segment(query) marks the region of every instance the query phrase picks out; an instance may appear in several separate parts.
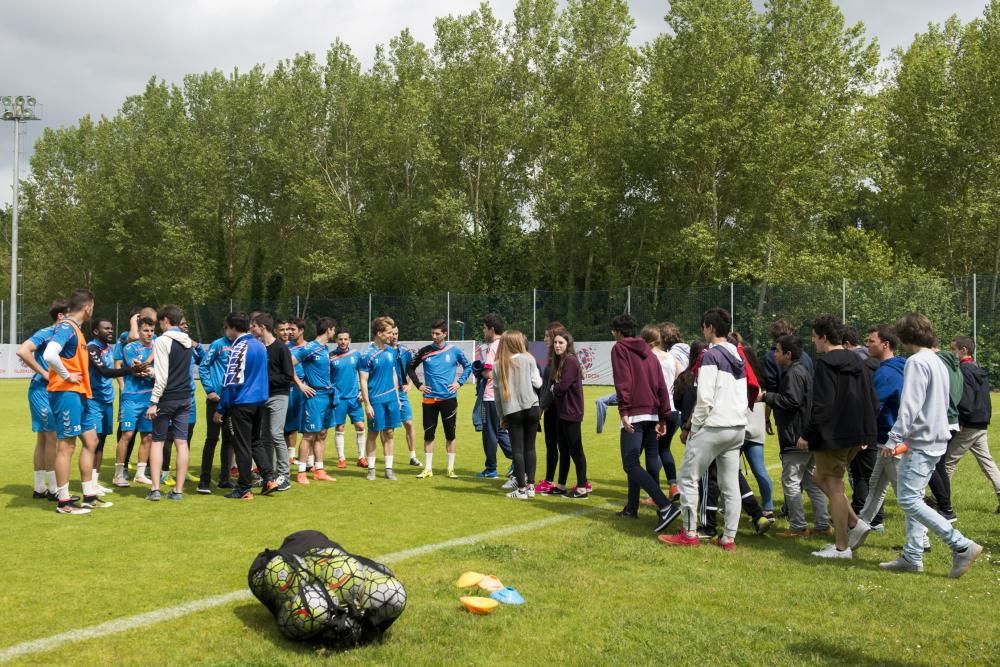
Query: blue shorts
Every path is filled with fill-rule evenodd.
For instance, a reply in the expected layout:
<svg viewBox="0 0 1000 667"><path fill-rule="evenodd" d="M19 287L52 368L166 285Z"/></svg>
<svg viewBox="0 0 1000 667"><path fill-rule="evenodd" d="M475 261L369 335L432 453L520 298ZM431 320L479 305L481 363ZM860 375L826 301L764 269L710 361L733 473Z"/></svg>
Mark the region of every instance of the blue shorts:
<svg viewBox="0 0 1000 667"><path fill-rule="evenodd" d="M119 421L123 432L129 432L150 433L152 430L152 423L146 416L146 412L150 405L149 398L142 400L134 400L127 398L123 398L120 407Z"/></svg>
<svg viewBox="0 0 1000 667"><path fill-rule="evenodd" d="M29 387L28 398L32 424L32 432L55 432L55 426L49 394L45 385L39 385L31 384Z"/></svg>
<svg viewBox="0 0 1000 667"><path fill-rule="evenodd" d="M372 404L374 414L374 418L368 420L368 428L373 431L381 431L398 428L402 425L400 414L399 403L393 399L385 402Z"/></svg>
<svg viewBox="0 0 1000 667"><path fill-rule="evenodd" d="M193 402L187 399L182 400L166 400L159 403L156 417L152 421L152 437L154 442L165 442L168 434L172 435L174 440L187 440L189 432L189 418Z"/></svg>
<svg viewBox="0 0 1000 667"><path fill-rule="evenodd" d="M305 398L304 402L302 426L302 432L307 433L318 433L323 431L328 428L328 423L331 417L333 407L332 402L333 397L331 393L318 393L313 396Z"/></svg>
<svg viewBox="0 0 1000 667"><path fill-rule="evenodd" d="M353 423L364 422L365 418L365 412L360 399L356 396L350 399L335 401L334 406L331 426L339 426L345 424L346 419Z"/></svg>
<svg viewBox="0 0 1000 667"><path fill-rule="evenodd" d="M399 395L399 406L400 419L402 422L413 421L413 416L412 407L406 393L400 392Z"/></svg>
<svg viewBox="0 0 1000 667"><path fill-rule="evenodd" d="M303 395L300 390L293 386L290 390L289 395L288 408L286 414L284 429L285 434L300 432L302 428L304 404Z"/></svg>
<svg viewBox="0 0 1000 667"><path fill-rule="evenodd" d="M58 391L49 393L52 414L55 421L55 430L57 439L66 439L80 436L84 431L83 423L87 408L88 400L83 394L71 391Z"/></svg>
<svg viewBox="0 0 1000 667"><path fill-rule="evenodd" d="M113 421L114 410L113 403L99 401L94 399L90 399L87 404L87 408L83 425L83 431L95 430L98 435L110 434L114 432L114 419Z"/></svg>

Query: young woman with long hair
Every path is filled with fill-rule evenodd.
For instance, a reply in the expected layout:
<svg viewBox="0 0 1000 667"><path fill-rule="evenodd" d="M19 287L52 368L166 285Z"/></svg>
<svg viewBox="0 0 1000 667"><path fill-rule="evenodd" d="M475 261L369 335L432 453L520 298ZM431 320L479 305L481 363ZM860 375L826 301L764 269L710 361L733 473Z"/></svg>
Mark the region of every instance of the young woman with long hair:
<svg viewBox="0 0 1000 667"><path fill-rule="evenodd" d="M560 450L559 473L558 483L550 490L550 494L558 496L561 492L574 499L584 499L589 497L590 485L587 476L587 462L583 449L581 427L584 411L582 370L575 351L572 335L565 328L553 333L550 354L550 363L552 370L553 391L558 418L558 442ZM568 492L564 490L569 471L570 459L575 466L577 477L577 486Z"/></svg>
<svg viewBox="0 0 1000 667"><path fill-rule="evenodd" d="M511 486L515 486L507 497L520 500L534 497L534 483L536 463L535 442L539 424L539 404L537 392L542 382L534 357L527 352L525 336L517 330L508 330L501 333L495 366L497 389L495 398L502 425L506 426L509 433L513 457L514 475Z"/></svg>
<svg viewBox="0 0 1000 667"><path fill-rule="evenodd" d="M546 449L546 458L545 475L542 481L537 483L534 490L538 493L548 494L553 486L559 460L558 437L558 416L555 404L555 398L552 392L552 364L548 363L542 373L542 385L539 397L539 405L542 415L542 428ZM551 357L552 337L555 332L565 327L558 321L549 323L545 330L544 341Z"/></svg>
<svg viewBox="0 0 1000 667"><path fill-rule="evenodd" d="M676 464L670 449L670 443L679 423L679 412L671 399L671 419L666 433L658 438L658 454L657 461L646 461L647 470L654 478L658 480L660 468L664 469L669 492L667 497L673 500L675 496L679 496L679 491L676 484L677 476ZM668 391L672 393L675 380L683 369L675 356L667 352L662 341L661 325L649 324L642 328L640 335L650 346L660 365ZM652 500L647 498L643 503L655 505Z"/></svg>

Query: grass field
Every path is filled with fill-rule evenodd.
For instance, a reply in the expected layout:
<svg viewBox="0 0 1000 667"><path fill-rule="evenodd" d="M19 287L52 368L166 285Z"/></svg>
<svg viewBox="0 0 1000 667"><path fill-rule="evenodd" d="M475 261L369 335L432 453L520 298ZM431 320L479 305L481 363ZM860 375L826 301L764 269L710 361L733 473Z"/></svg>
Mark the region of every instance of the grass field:
<svg viewBox="0 0 1000 667"><path fill-rule="evenodd" d="M31 434L23 381L0 382L0 524L5 565L0 568L0 656L10 646L243 589L248 566L260 549L278 546L287 533L306 528L320 530L352 551L375 558L393 554L391 566L408 589L408 606L383 643L335 654L282 640L268 611L255 600L245 598L140 628L66 643L15 658L11 664L90 665L170 663L174 665L441 664L875 664L884 665L995 664L1000 654L1000 570L993 559L1000 551L1000 520L993 491L970 456L961 462L953 483L960 528L987 548L985 555L962 580L947 579L951 555L935 537L924 575L891 575L877 569L902 542L902 520L891 493L887 505L887 533L871 537L852 562L823 562L809 554L823 543L754 536L744 519L735 554L713 548L669 549L653 539L653 513L644 507L639 522L617 519L625 491L615 424L602 435L594 435L592 400L608 390L588 386L584 441L595 491L586 501L539 497L522 503L501 496L500 481L472 477L482 466L481 440L470 424L471 393L460 396L458 478L413 479L416 470L398 464L400 482L367 482L359 468L338 471L336 484L300 486L285 494L240 502L188 493L184 503L143 501L145 489L134 487L113 495L114 508L80 517L56 515L50 502L31 500ZM495 575L524 594L526 606L501 608L491 616L475 617L460 609L455 581L467 569ZM780 505L776 441L766 447ZM504 528L512 531L445 547L441 543ZM200 460L204 414L199 414L193 458ZM1000 431L991 429L994 452L1000 456ZM443 442L434 467L444 469ZM79 491L75 460L71 490ZM110 461L101 479L110 479Z"/></svg>

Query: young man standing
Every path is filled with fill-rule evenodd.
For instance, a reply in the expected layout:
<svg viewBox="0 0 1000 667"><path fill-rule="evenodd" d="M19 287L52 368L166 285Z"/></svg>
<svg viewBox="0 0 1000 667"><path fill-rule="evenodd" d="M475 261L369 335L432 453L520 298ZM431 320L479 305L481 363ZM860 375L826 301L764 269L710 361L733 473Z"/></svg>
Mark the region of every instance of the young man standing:
<svg viewBox="0 0 1000 667"><path fill-rule="evenodd" d="M789 528L783 533L782 537L805 537L809 535L802 497L803 486L811 500L816 530L822 532L829 529L829 518L827 512L827 499L813 479L815 468L815 456L810 452L798 449L797 444L810 414L813 376L802 362L802 342L794 335L783 335L776 340L774 360L781 370L778 391L765 391L761 399L776 416L782 471L781 478L785 503L788 514Z"/></svg>
<svg viewBox="0 0 1000 667"><path fill-rule="evenodd" d="M183 500L183 489L189 465L188 430L192 407L190 388L193 357L193 342L180 327L184 314L177 305L167 305L159 311L161 334L153 344L154 384L146 417L152 421L153 431L150 457L152 485L146 499L152 501L159 501L164 442L170 430L173 435L173 442L176 448L176 475L175 488L168 493L168 500Z"/></svg>
<svg viewBox="0 0 1000 667"><path fill-rule="evenodd" d="M378 317L372 323L374 340L362 358L360 369L360 388L367 416L369 420L366 447L368 467L367 480L376 480L376 437L381 437L385 459L385 478L393 481L397 479L393 471L394 429L401 427L399 389L400 380L396 375L398 364L395 350L388 344L391 339L394 322L390 317Z"/></svg>
<svg viewBox="0 0 1000 667"><path fill-rule="evenodd" d="M328 317L322 317L317 322L315 339L306 345L294 348L291 352L294 364L303 366L304 379L296 381L304 398L304 404L302 428L303 436L303 449L310 451L313 458L313 479L319 481L336 481L325 472L324 459L326 434L331 420L335 393L330 377L330 357L328 344L336 335L336 321ZM299 456L297 482L301 484L309 484L306 474L307 462Z"/></svg>
<svg viewBox="0 0 1000 667"><path fill-rule="evenodd" d="M849 528L856 523L857 518L845 494L844 475L851 461L862 446L875 446L877 437L876 416L878 405L868 366L856 355L842 346L843 325L838 317L824 314L812 322L812 340L820 356L815 365L813 402L810 417L804 432L797 442L798 449L814 451L816 460L815 480L827 496L835 533L835 542L812 554L818 557L851 559L852 553L849 544Z"/></svg>
<svg viewBox="0 0 1000 667"><path fill-rule="evenodd" d="M506 458L512 459L512 450L508 432L501 427L499 415L496 408L494 388L493 369L499 345L499 338L505 328L504 320L499 314L491 313L482 318L482 332L485 350L482 356L483 369L482 376L485 382L482 399L482 439L485 456L485 469L475 476L482 478L498 478L496 452L498 443Z"/></svg>
<svg viewBox="0 0 1000 667"><path fill-rule="evenodd" d="M622 518L635 519L638 513L640 488L652 498L658 509L658 520L654 531L661 531L680 515L680 510L666 498L656 481L640 464L640 456L644 451L649 456L658 451L658 437L665 434L671 410L671 401L659 362L646 341L637 336L637 325L633 316L625 314L615 317L610 326L616 341L611 354L613 376L621 421L620 449L623 468L628 480L628 493L625 508L617 514Z"/></svg>
<svg viewBox="0 0 1000 667"><path fill-rule="evenodd" d="M929 528L952 549L952 567L949 577L956 578L962 576L982 553L982 547L964 536L949 522L924 502L924 490L939 459L946 453L951 435L948 415L950 388L948 369L932 349L936 340L931 322L922 314L912 313L900 319L895 326L896 332L909 356L905 362L903 387L897 421L889 433L889 441L895 445L906 442L908 446L899 463L897 485L899 506L904 512L906 524L906 541L901 555L893 561L879 564L883 570L920 573L923 569L924 538ZM888 457L893 453L886 448L881 455Z"/></svg>
<svg viewBox="0 0 1000 667"><path fill-rule="evenodd" d="M228 362L222 384L222 394L213 418L216 423L223 423L233 440L239 475L235 488L227 494L227 498L249 500L253 498L251 489L253 482L252 466L255 458L260 469L264 489L269 489L268 483L273 481L272 461L268 459L259 438L254 439L254 434L260 432L264 406L268 397L267 352L263 345L249 333L249 315L244 312L228 313L225 322L226 332L232 343Z"/></svg>
<svg viewBox="0 0 1000 667"><path fill-rule="evenodd" d="M274 491L285 491L290 488L289 475L289 458L287 445L284 436L289 390L295 379L291 354L286 344L276 338L273 331L273 318L268 314L262 313L255 316L251 324L251 333L266 347L268 362L268 383L269 395L265 408L263 421L260 433L264 444L265 455L275 458L277 476L273 482L264 486L262 493L266 495Z"/></svg>
<svg viewBox="0 0 1000 667"><path fill-rule="evenodd" d="M438 418L440 414L446 440L447 462L447 474L449 478L457 478L454 468L456 451L457 391L468 379L472 370L472 365L462 351L447 343L448 329L445 320L435 320L431 326L432 344L421 348L407 366L407 374L422 395L422 402L424 437L425 468L416 478L433 477L432 459ZM419 381L416 370L423 364L424 382Z"/></svg>
<svg viewBox="0 0 1000 667"><path fill-rule="evenodd" d="M199 366L198 372L200 380L206 395L206 437L202 452L200 476L197 492L201 494L211 494L212 464L221 435L222 445L220 455L220 473L218 485L219 489L232 489L234 485L231 479L230 464L233 454L233 445L231 436L228 430L221 428L221 424L212 418L217 411L222 391L222 384L228 364L231 350L231 340L228 335L223 335L215 340L209 345Z"/></svg>
<svg viewBox="0 0 1000 667"><path fill-rule="evenodd" d="M399 344L399 328L394 326L389 344L396 352L397 367L396 372L399 382L400 416L404 430L409 456L409 462L411 466L420 467L422 464L416 456L412 409L408 397L408 393L411 387L406 369L413 357L412 351L408 348Z"/></svg>
<svg viewBox="0 0 1000 667"><path fill-rule="evenodd" d="M711 308L703 314L701 324L704 338L709 344L701 358L697 379L697 397L688 434L682 433L686 446L679 472L679 484L684 525L679 533L660 537L664 543L680 546L697 546L699 542L697 531L699 514L698 481L715 460L719 485L726 502L725 527L716 544L726 551L735 551L735 538L739 523L741 500L739 479L740 449L744 441L747 423L748 391L746 365L735 346L727 340L732 322L730 314L722 308Z"/></svg>
<svg viewBox="0 0 1000 667"><path fill-rule="evenodd" d="M853 550L863 545L869 531L883 523L883 504L889 484L896 490L897 480L896 468L900 455L882 456L882 450L895 447L889 441L889 432L897 419L903 383L904 358L895 356L894 350L899 344L899 340L892 326L880 323L869 330L866 341L869 354L867 362L876 364L872 380L878 402L876 459L872 473L867 483L867 495L864 505L858 513L858 521L849 533L849 547Z"/></svg>
<svg viewBox="0 0 1000 667"><path fill-rule="evenodd" d="M991 420L992 412L989 377L987 370L977 365L974 359L975 343L969 336L958 336L951 342L951 351L960 359L960 370L963 376L964 384L962 399L958 407L959 430L949 442L944 464L946 475L950 480L960 459L968 452L972 453L984 474L991 483L998 498L997 512L1000 513L1000 472L989 450L987 430Z"/></svg>
<svg viewBox="0 0 1000 667"><path fill-rule="evenodd" d="M146 416L153 387L153 372L148 370L126 376L121 402L119 418L122 434L117 446L116 461L115 486L123 486L119 482L123 479L127 449L134 433L138 433L140 438L139 457L134 481L143 484L152 484L151 479L146 475L151 439L152 424ZM139 321L139 339L126 344L122 351L122 361L125 367L152 363L152 345L156 322L144 318Z"/></svg>
<svg viewBox="0 0 1000 667"><path fill-rule="evenodd" d="M354 427L357 451L357 463L359 467L367 468L367 461L365 457L365 429L364 424L365 412L362 404L358 370L361 360L361 351L351 349L351 333L342 329L336 336L337 346L330 356L331 363L330 374L336 397L333 409L333 423L335 427L335 441L338 454L338 468L346 468L345 447L345 424L349 421Z"/></svg>
<svg viewBox="0 0 1000 667"><path fill-rule="evenodd" d="M68 310L68 301L59 300L52 303L49 313L53 324L37 331L17 349L17 355L26 366L35 372L29 384L28 399L32 423L32 430L36 435L36 444L34 454L34 483L33 498L56 500L55 456L56 450L55 425L49 401L47 388L49 372L43 356L46 346L53 336L57 325L65 317Z"/></svg>
<svg viewBox="0 0 1000 667"><path fill-rule="evenodd" d="M47 387L56 430L57 446L55 465L57 489L57 512L63 514L84 514L91 510L76 504L69 494L69 480L71 463L77 437L82 435L87 403L92 394L86 340L81 329L82 324L91 318L94 307L94 295L87 289L76 289L70 297L67 316L57 325L51 340L47 343L43 356L48 365L49 377ZM99 501L90 481L93 469L93 450L86 445L81 452L79 464L85 502Z"/></svg>
<svg viewBox="0 0 1000 667"><path fill-rule="evenodd" d="M290 462L293 456L299 461L306 461L311 456L311 452L305 451L304 443L298 445L300 448L296 457L297 436L301 432L304 409L304 398L298 384L304 379L302 365L293 364L296 381L291 385L289 393L289 403L284 430L285 438L290 457ZM305 322L301 319L296 318L286 322L286 329L285 342L294 358L296 348L304 347L307 343L304 338Z"/></svg>

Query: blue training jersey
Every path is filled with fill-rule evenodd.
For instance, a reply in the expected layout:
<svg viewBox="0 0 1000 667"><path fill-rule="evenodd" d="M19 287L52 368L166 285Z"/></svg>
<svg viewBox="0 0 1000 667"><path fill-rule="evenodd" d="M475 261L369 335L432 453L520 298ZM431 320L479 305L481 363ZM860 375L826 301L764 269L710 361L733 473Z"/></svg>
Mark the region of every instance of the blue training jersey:
<svg viewBox="0 0 1000 667"><path fill-rule="evenodd" d="M304 372L302 364L294 364L293 368L296 375L301 381L304 377ZM290 341L286 343L294 358L296 349L304 348L306 344L298 345ZM293 382L292 389L297 391L297 386Z"/></svg>
<svg viewBox="0 0 1000 667"><path fill-rule="evenodd" d="M398 400L397 358L397 351L388 346L380 350L372 343L365 352L362 358L360 370L368 373L368 391L369 399L372 404L388 402L392 400Z"/></svg>
<svg viewBox="0 0 1000 667"><path fill-rule="evenodd" d="M48 370L48 366L43 356L46 346L53 338L56 326L52 325L38 330L29 339L36 347L33 355L36 361L43 369ZM30 381L32 385L37 386L46 387L48 382L47 375L43 377L35 373Z"/></svg>
<svg viewBox="0 0 1000 667"><path fill-rule="evenodd" d="M359 351L349 349L341 353L339 348L330 353L331 367L331 379L338 396L342 399L348 400L356 398L359 394L360 389L358 373L358 369L362 356Z"/></svg>
<svg viewBox="0 0 1000 667"><path fill-rule="evenodd" d="M102 376L97 370L96 366L92 363L89 367L90 381L93 399L105 403L113 403L115 397L114 378ZM92 350L98 353L104 365L110 368L114 368L114 345L105 345L96 340L87 344L88 351Z"/></svg>
<svg viewBox="0 0 1000 667"><path fill-rule="evenodd" d="M410 363L415 367L422 364L424 372L424 384L428 386L430 390L426 397L442 399L454 398L457 394L448 388L457 381L460 386L465 384L472 372L472 365L460 349L447 343L439 348L433 345L429 345L422 348L416 354L415 361ZM461 375L457 375L457 369L460 365L462 370Z"/></svg>
<svg viewBox="0 0 1000 667"><path fill-rule="evenodd" d="M150 400L154 382L153 376L147 378L129 374L124 379L124 389L121 396L143 400ZM151 359L153 350L152 345L146 346L139 341L132 341L124 346L122 353L124 366L131 366L134 361L144 362Z"/></svg>
<svg viewBox="0 0 1000 667"><path fill-rule="evenodd" d="M406 371L408 365L413 359L413 352L407 347L403 345L398 345L395 349L397 358L396 361L396 373L398 380L398 385L401 395L403 392L403 385L405 385L408 377Z"/></svg>
<svg viewBox="0 0 1000 667"><path fill-rule="evenodd" d="M330 368L331 364L329 351L326 345L315 340L291 350L293 356L303 368L303 378L305 383L319 393L329 393L333 390L330 378Z"/></svg>

